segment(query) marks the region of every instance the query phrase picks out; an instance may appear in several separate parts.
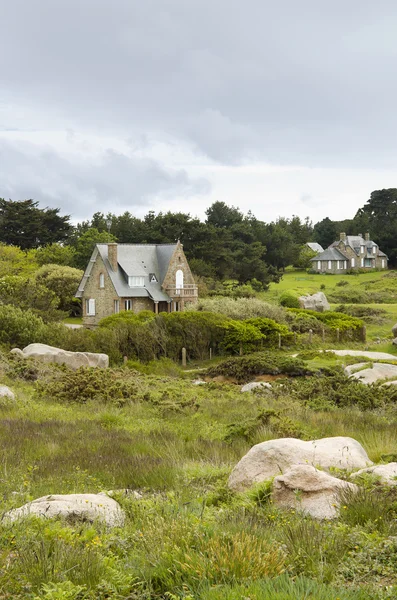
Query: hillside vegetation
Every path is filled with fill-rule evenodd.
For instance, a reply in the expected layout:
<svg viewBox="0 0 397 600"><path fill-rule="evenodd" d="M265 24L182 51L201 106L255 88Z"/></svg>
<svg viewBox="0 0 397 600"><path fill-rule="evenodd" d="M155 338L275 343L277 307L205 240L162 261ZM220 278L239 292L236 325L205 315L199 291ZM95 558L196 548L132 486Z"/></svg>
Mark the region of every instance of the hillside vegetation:
<svg viewBox="0 0 397 600"><path fill-rule="evenodd" d="M1 400L0 441L2 461L1 491L4 511L46 494L113 491L128 516L124 528L107 530L99 524L82 524L34 519L12 526L3 521L0 528L0 549L4 566L0 575L0 591L4 598L146 599L163 598L223 600L242 598L352 600L393 598L397 578L395 566L397 496L392 489L385 489L369 479L358 498L350 500L337 521L322 524L294 512L278 510L270 500L267 483L237 495L226 488L231 469L253 444L278 437L295 437L307 440L339 435L350 436L361 442L374 462L395 457L396 399L392 388L367 388L343 375L336 356L326 355L327 367L316 366L316 352L292 359L284 351L236 358L233 368L227 360L200 374L207 379L206 385L193 385L191 378L197 374L183 371L166 358L141 368L135 363L108 370L81 369L73 372L63 367L37 365L1 354L2 381L13 387L18 401ZM274 390L241 395L237 382L265 372L279 375ZM138 490L143 498L126 495L123 489ZM212 379L222 372L223 382Z"/></svg>

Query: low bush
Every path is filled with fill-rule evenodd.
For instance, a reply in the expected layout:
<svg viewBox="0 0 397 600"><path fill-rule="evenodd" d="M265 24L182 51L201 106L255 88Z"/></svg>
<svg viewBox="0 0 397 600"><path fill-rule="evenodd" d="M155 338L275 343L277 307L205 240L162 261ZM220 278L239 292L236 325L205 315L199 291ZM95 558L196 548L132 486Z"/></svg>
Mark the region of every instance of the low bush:
<svg viewBox="0 0 397 600"><path fill-rule="evenodd" d="M298 323L301 318L304 322L309 317L316 320L321 324L321 329L324 327L330 331L336 332L337 328L341 333L345 333L348 338L355 339L361 338L360 337L363 325L363 321L355 317L338 312L331 311L319 312L308 310L289 309L289 313L292 315L291 320L292 321L291 326L293 327L294 321Z"/></svg>
<svg viewBox="0 0 397 600"><path fill-rule="evenodd" d="M301 360L285 356L268 352L259 352L245 356L235 357L227 359L208 369L205 374L211 377L222 376L233 378L239 383L249 382L254 376L267 374L272 375L286 374L292 376L304 376L312 373Z"/></svg>
<svg viewBox="0 0 397 600"><path fill-rule="evenodd" d="M58 369L53 371L50 377L37 383L37 393L41 396L47 396L61 402L82 404L92 400L104 402L111 402L118 406L122 406L129 400L134 400L138 388L132 379L133 372L129 372L129 377L126 377L125 371L83 367L74 371L67 369Z"/></svg>
<svg viewBox="0 0 397 600"><path fill-rule="evenodd" d="M225 316L235 320L242 320L250 318L260 317L273 319L279 323L285 323L286 319L286 313L281 307L267 303L255 298L242 298L236 299L221 297L215 297L211 298L200 299L197 305L189 310L194 310L208 312L212 312L225 315Z"/></svg>
<svg viewBox="0 0 397 600"><path fill-rule="evenodd" d="M0 343L12 347L18 347L22 348L27 345L34 342L42 341L45 336L46 328L42 319L34 314L31 310L23 310L10 305L0 305Z"/></svg>
<svg viewBox="0 0 397 600"><path fill-rule="evenodd" d="M383 309L379 308L375 308L367 306L347 305L342 304L338 306L335 310L335 312L338 312L364 320L367 323L383 323L387 316L387 311Z"/></svg>
<svg viewBox="0 0 397 600"><path fill-rule="evenodd" d="M317 376L297 381L291 380L284 382L283 393L300 402L305 406L315 410L325 410L334 407L357 407L363 410L371 410L382 407L389 403L397 403L397 390L392 386L383 387L379 385L364 385L356 379L352 379L345 375L342 368L335 366L322 368Z"/></svg>
<svg viewBox="0 0 397 600"><path fill-rule="evenodd" d="M285 291L280 295L279 300L280 305L287 308L300 308L300 305L299 300L297 295L292 292L288 291Z"/></svg>

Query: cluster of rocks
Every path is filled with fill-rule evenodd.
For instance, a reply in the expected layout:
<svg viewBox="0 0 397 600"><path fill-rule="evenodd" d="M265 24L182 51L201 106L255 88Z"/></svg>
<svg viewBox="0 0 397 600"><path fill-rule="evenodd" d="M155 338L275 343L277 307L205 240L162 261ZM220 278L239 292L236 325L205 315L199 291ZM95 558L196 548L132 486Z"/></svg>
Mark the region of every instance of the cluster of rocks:
<svg viewBox="0 0 397 600"><path fill-rule="evenodd" d="M347 437L334 437L310 441L288 438L267 441L253 446L234 468L229 478L228 487L235 492L244 492L256 484L272 480L272 500L278 507L300 511L320 520L336 518L340 509L341 495L354 494L359 488L358 484L340 479L328 473L332 468L347 472L355 471L349 477L354 481L366 473L376 475L381 483L393 486L397 485L397 463L390 463L386 465L374 465L361 445L354 439ZM93 522L98 521L109 527L122 527L125 521L125 514L117 501L113 498L114 491L95 494L50 495L42 497L4 514L3 521L11 523L32 516L47 518L61 517L72 523L78 521ZM134 490L117 490L115 491L138 500L143 497Z"/></svg>
<svg viewBox="0 0 397 600"><path fill-rule="evenodd" d="M239 462L233 470L228 481L229 488L236 492L242 492L259 483L272 480L272 500L278 507L298 510L308 514L317 519L333 519L339 514L341 494L352 494L359 489L356 484L338 478L328 473L332 469L338 469L349 472L360 469L351 475L352 481L365 473L371 473L379 477L380 481L389 485L397 485L397 462L386 465L373 465L363 447L354 439L347 437L334 437L305 442L299 439L289 438L277 439L255 445Z"/></svg>

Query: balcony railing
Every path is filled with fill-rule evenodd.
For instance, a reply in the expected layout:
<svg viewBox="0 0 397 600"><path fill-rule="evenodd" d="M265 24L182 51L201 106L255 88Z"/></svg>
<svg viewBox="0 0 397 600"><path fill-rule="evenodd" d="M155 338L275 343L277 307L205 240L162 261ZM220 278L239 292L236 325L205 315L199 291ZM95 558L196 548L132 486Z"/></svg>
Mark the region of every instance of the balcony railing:
<svg viewBox="0 0 397 600"><path fill-rule="evenodd" d="M194 298L198 298L198 289L197 285L193 284L187 284L182 287L169 287L165 290L170 297Z"/></svg>

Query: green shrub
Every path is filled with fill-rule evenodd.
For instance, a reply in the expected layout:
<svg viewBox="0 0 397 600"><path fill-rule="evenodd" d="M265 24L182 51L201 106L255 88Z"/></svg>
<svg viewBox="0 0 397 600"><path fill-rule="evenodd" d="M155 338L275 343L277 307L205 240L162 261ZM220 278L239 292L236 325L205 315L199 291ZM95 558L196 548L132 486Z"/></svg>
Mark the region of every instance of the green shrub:
<svg viewBox="0 0 397 600"><path fill-rule="evenodd" d="M361 319L368 323L381 323L385 321L387 317L387 311L383 309L379 308L375 308L367 306L347 305L342 304L335 309L335 312L338 312Z"/></svg>
<svg viewBox="0 0 397 600"><path fill-rule="evenodd" d="M295 316L291 317L292 321L297 321L300 319L307 319L307 317L311 317L322 324L321 328L325 325L328 330L336 332L337 328L341 333L345 333L353 339L356 339L360 337L363 325L363 321L357 318L338 312L328 311L322 312L318 312L310 310L296 309L289 309L289 313Z"/></svg>
<svg viewBox="0 0 397 600"><path fill-rule="evenodd" d="M245 320L244 323L251 325L255 327L260 331L263 336L263 344L267 346L274 346L278 343L279 335L284 339L291 339L291 333L286 325L278 323L272 319L264 318L260 318L258 317Z"/></svg>
<svg viewBox="0 0 397 600"><path fill-rule="evenodd" d="M258 342L265 338L264 336L256 326L240 321L230 321L221 327L225 332L224 338L222 342L222 347L228 351L234 353L245 351L246 352L255 349Z"/></svg>
<svg viewBox="0 0 397 600"><path fill-rule="evenodd" d="M194 310L221 314L235 320L242 320L250 318L260 317L273 319L279 323L285 323L286 317L286 313L281 307L267 303L255 298L240 298L236 299L223 297L208 298L200 299L197 305L187 310Z"/></svg>
<svg viewBox="0 0 397 600"><path fill-rule="evenodd" d="M68 369L64 370L54 371L51 377L37 383L37 393L41 396L46 396L52 398L57 401L71 403L78 403L82 404L92 400L104 402L111 402L119 406L123 405L129 400L134 400L137 392L137 387L135 383L132 379L133 372L129 372L129 378L126 377L125 371L87 367L81 367L74 371Z"/></svg>
<svg viewBox="0 0 397 600"><path fill-rule="evenodd" d="M322 410L334 407L351 407L355 406L363 410L370 410L381 407L388 403L395 403L397 399L397 390L392 386L383 387L378 385L364 385L356 379L351 379L344 373L342 367L332 367L322 368L317 376L299 380L291 380L284 382L283 393L299 401L304 405L315 410Z"/></svg>
<svg viewBox="0 0 397 600"><path fill-rule="evenodd" d="M45 335L46 328L42 319L34 314L31 310L23 310L10 305L0 305L0 344L4 344L10 347L18 347L22 348L31 343L42 341Z"/></svg>
<svg viewBox="0 0 397 600"><path fill-rule="evenodd" d="M299 300L297 295L292 292L288 291L285 291L280 295L279 300L280 305L287 308L300 308L300 305Z"/></svg>
<svg viewBox="0 0 397 600"><path fill-rule="evenodd" d="M206 374L211 377L222 376L233 378L239 383L249 382L253 376L268 374L273 375L286 374L292 376L301 376L311 374L311 370L307 368L304 362L298 359L283 356L268 352L259 352L245 356L235 357L227 359L206 370Z"/></svg>

